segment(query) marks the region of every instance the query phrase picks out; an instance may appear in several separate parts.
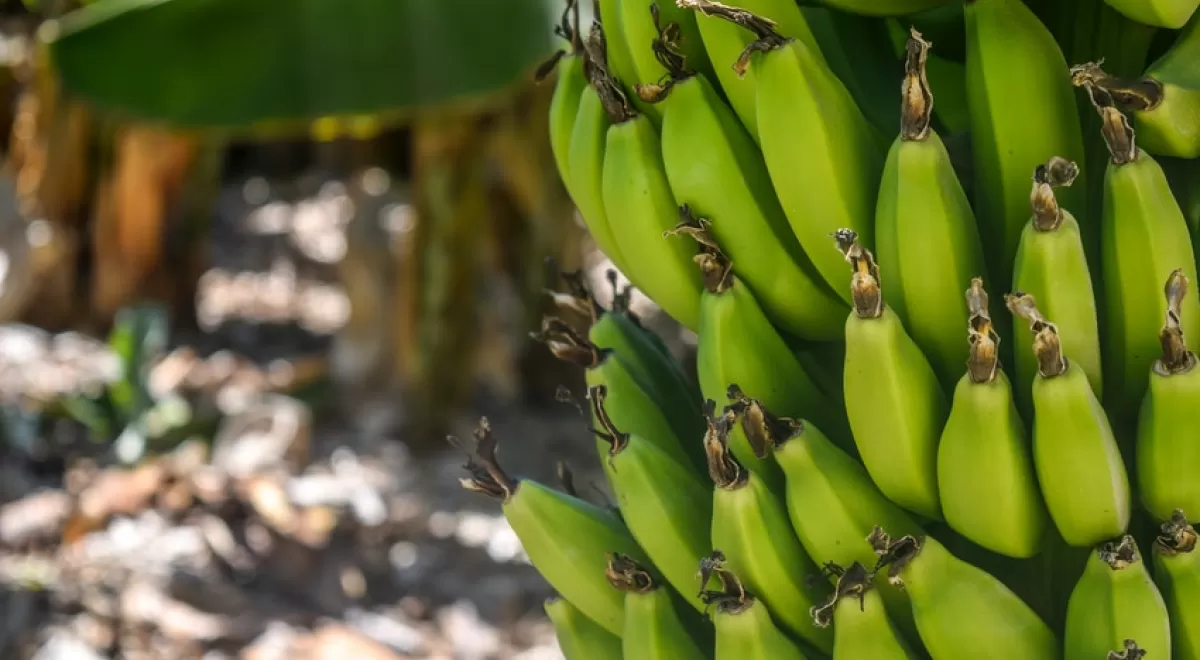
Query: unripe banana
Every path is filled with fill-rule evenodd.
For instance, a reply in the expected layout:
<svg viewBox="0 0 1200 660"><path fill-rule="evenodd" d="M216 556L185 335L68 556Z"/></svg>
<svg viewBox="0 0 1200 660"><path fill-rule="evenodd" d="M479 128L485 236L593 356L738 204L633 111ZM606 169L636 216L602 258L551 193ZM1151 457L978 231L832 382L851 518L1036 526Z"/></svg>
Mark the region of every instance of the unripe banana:
<svg viewBox="0 0 1200 660"><path fill-rule="evenodd" d="M1194 478L1180 476L1200 474L1200 445L1195 438L1200 425L1200 372L1197 356L1187 347L1181 325L1181 305L1188 296L1188 282L1181 269L1171 273L1164 290L1168 312L1159 335L1163 353L1154 365L1138 422L1136 461L1139 493L1142 505L1159 521L1170 520L1175 510L1200 511L1200 483Z"/></svg>
<svg viewBox="0 0 1200 660"><path fill-rule="evenodd" d="M614 635L620 636L624 622L624 598L613 589L604 576L608 552L620 552L648 565L649 559L620 517L599 506L528 479L509 477L496 460L497 442L486 419L481 419L475 434L478 444L465 466L471 477L459 480L463 488L490 496L500 501L503 514L520 542L531 563L553 588L588 617Z"/></svg>
<svg viewBox="0 0 1200 660"><path fill-rule="evenodd" d="M1123 647L1126 639L1134 639L1150 658L1171 658L1171 628L1165 603L1143 562L1133 536L1125 535L1117 541L1107 542L1096 548L1089 559L1083 575L1072 592L1067 611L1064 660L1081 660L1104 657L1109 651Z"/></svg>
<svg viewBox="0 0 1200 660"><path fill-rule="evenodd" d="M626 95L638 112L644 112L648 105L642 102L634 92L633 86L638 80L637 68L634 62L631 45L628 43L624 26L624 0L594 0L593 8L599 12L599 19L606 37L605 57L606 69L613 79L616 88ZM656 119L657 115L650 115Z"/></svg>
<svg viewBox="0 0 1200 660"><path fill-rule="evenodd" d="M967 0L964 7L967 37L966 76L975 180L974 206L984 242L996 256L989 256L988 266L997 282L1012 282L1012 266L1022 230L1028 219L1028 177L1031 170L1055 155L1082 164L1085 156L1080 119L1064 55L1050 32L1021 0ZM1089 257L1097 256L1099 244L1090 237L1096 236L1086 204L1086 172L1080 171L1078 185L1062 192L1062 204L1073 211L1083 225L1083 234ZM1022 106L1021 112L1013 112L1014 98Z"/></svg>
<svg viewBox="0 0 1200 660"><path fill-rule="evenodd" d="M985 271L984 258L973 211L940 137L931 127L934 96L926 79L925 66L930 45L913 29L907 43L901 109L901 128L887 155L876 206L875 224L876 255L892 272L884 298L913 341L929 361L945 390L950 391L962 375L962 366L967 358L967 346L962 340L962 329L967 325L968 313L964 305L952 304L970 278Z"/></svg>
<svg viewBox="0 0 1200 660"><path fill-rule="evenodd" d="M1000 581L978 568L956 557L930 536L906 536L892 541L883 529L875 528L869 541L880 556L879 567L888 566L889 581L904 588L912 603L913 613L920 637L932 660L988 659L1005 660L1012 658L1057 660L1061 655L1060 641L1033 610Z"/></svg>
<svg viewBox="0 0 1200 660"><path fill-rule="evenodd" d="M1182 660L1200 657L1200 552L1196 552L1197 538L1196 530L1189 524L1183 510L1176 510L1169 521L1161 526L1162 534L1155 540L1152 560L1154 579L1161 592L1169 614L1173 655Z"/></svg>
<svg viewBox="0 0 1200 660"><path fill-rule="evenodd" d="M579 10L577 0L567 0L560 22L555 29L556 33L570 43L570 51L560 51L555 58L543 66L543 71L551 65L558 71L555 86L548 112L550 147L561 179L565 182L570 178L568 162L570 142L582 94L588 83L584 70L585 57L582 38L579 32ZM544 72L539 71L539 80Z"/></svg>
<svg viewBox="0 0 1200 660"><path fill-rule="evenodd" d="M829 602L820 607L813 607L811 614L818 625L823 627L832 624L834 637L833 660L857 660L869 658L873 660L918 660L918 656L892 623L885 611L883 601L874 584L875 575L868 572L861 563L855 562L847 570L831 563L826 567L838 577L836 589Z"/></svg>
<svg viewBox="0 0 1200 660"><path fill-rule="evenodd" d="M715 660L805 660L806 654L776 626L773 616L755 594L747 590L736 575L725 566L725 557L719 548L700 562L700 578L705 602L713 607L712 618L716 633ZM716 590L706 590L711 578L716 578L721 586Z"/></svg>
<svg viewBox="0 0 1200 660"><path fill-rule="evenodd" d="M635 658L641 660L706 660L711 655L703 650L699 642L689 631L689 627L676 604L676 597L673 592L663 587L658 577L629 557L616 553L610 553L605 576L615 589L625 594L625 619L622 638L624 658Z"/></svg>
<svg viewBox="0 0 1200 660"><path fill-rule="evenodd" d="M1157 340L1160 323L1167 311L1161 288L1171 272L1180 267L1191 282L1196 280L1196 263L1187 225L1177 201L1173 197L1164 173L1155 160L1135 143L1135 133L1124 115L1112 105L1112 98L1100 87L1085 85L1103 123L1103 135L1111 154L1105 175L1102 224L1103 270L1106 318L1104 356L1106 408L1121 420L1134 418L1146 392L1151 368L1161 351ZM1185 336L1200 336L1200 300L1195 296L1186 297L1181 307L1181 323Z"/></svg>
<svg viewBox="0 0 1200 660"><path fill-rule="evenodd" d="M820 56L800 41L781 36L770 21L748 12L707 0L677 0L682 5L749 30L758 39L747 46L735 64L737 73L748 69L753 58L759 141L772 183L796 237L828 285L849 304L851 300L844 286L844 267L828 243L830 233L843 226L857 231L868 248L873 243L874 207L884 156L875 132L848 91Z"/></svg>
<svg viewBox="0 0 1200 660"><path fill-rule="evenodd" d="M588 388L593 415L600 425L597 436L610 444L608 455L603 459L603 467L626 525L654 566L684 599L698 610L703 610L704 604L694 590L695 563L709 552L712 514L712 498L710 489L688 464L679 461L642 436L621 431L615 426L606 409L607 388L603 384Z"/></svg>
<svg viewBox="0 0 1200 660"><path fill-rule="evenodd" d="M1070 212L1059 205L1053 189L1071 186L1079 173L1076 163L1057 157L1035 168L1030 199L1032 216L1023 229L1014 266L1013 290L1027 293L1036 300L1040 309L1060 327L1063 350L1086 375L1097 398L1103 401L1103 386L1097 302L1078 222ZM1015 380L1019 407L1026 415L1032 412L1032 384L1039 367L1033 351L1015 351Z"/></svg>
<svg viewBox="0 0 1200 660"><path fill-rule="evenodd" d="M601 349L557 318L545 317L540 333L534 337L544 342L555 357L580 365L585 371L585 382L589 387L604 386L607 397L606 409L618 427L646 439L683 465L693 468L698 476L705 473L707 462L699 441L704 429L702 417L698 432L693 431L693 421L684 411L668 409L664 400L648 381L639 376L631 360L611 349ZM603 460L609 450L609 442L597 439L597 447Z"/></svg>
<svg viewBox="0 0 1200 660"><path fill-rule="evenodd" d="M839 229L835 235L838 247L854 271L850 288L854 298L854 309L845 322L846 348L844 394L847 414L855 441L864 464L872 479L889 499L911 511L932 519L941 519L942 515L937 486L937 444L949 410L949 404L932 367L896 315L883 300L878 270L873 255L859 243L857 235L849 229Z"/></svg>
<svg viewBox="0 0 1200 660"><path fill-rule="evenodd" d="M707 404L708 429L704 441L709 461L709 473L715 484L713 499L712 546L721 549L731 570L740 576L747 588L761 597L777 623L824 653L828 653L834 648L832 631L816 625L807 612L824 601L830 591L821 571L805 551L792 530L784 504L762 479L746 470L728 450L727 437L736 420L736 414L728 413L716 417L715 402L710 399Z"/></svg>
<svg viewBox="0 0 1200 660"><path fill-rule="evenodd" d="M1128 18L1142 24L1168 29L1178 29L1184 26L1200 4L1197 0L1104 0L1107 4Z"/></svg>
<svg viewBox="0 0 1200 660"><path fill-rule="evenodd" d="M843 566L859 563L873 565L876 559L871 547L863 541L878 523L913 536L922 533L920 526L902 509L882 494L861 464L831 442L817 426L799 419L776 416L759 401L733 390L731 410L737 415L753 449L764 457L772 454L786 477L786 503L792 527L809 557L822 567L832 563ZM904 591L881 585L880 590L891 618L911 640L916 638L911 608Z"/></svg>
<svg viewBox="0 0 1200 660"><path fill-rule="evenodd" d="M653 89L663 111L661 139L666 173L677 203L688 207L691 212L711 220L708 229L721 248L738 266L738 274L776 324L796 337L817 341L840 339L842 322L848 308L838 295L827 286L795 238L776 197L762 155L731 110L722 101L706 78L687 71L670 41L663 40L659 48L665 62L672 66L672 81Z"/></svg>
<svg viewBox="0 0 1200 660"><path fill-rule="evenodd" d="M1109 420L1082 370L1075 366L1063 352L1057 327L1040 313L1033 298L1025 294L1017 293L1004 296L1007 306L1014 315L1028 322L1035 336L1033 345L1040 371L1033 383L1033 455L1040 488L1049 513L1063 539L1072 546L1089 547L1123 534L1128 529L1131 513L1130 490L1127 472Z"/></svg>
<svg viewBox="0 0 1200 660"><path fill-rule="evenodd" d="M622 26L633 60L636 77L628 82L636 88L637 84L655 83L668 77L671 73L657 48L662 30L669 30L673 36L677 54L686 60L687 67L710 80L715 80L715 75L698 28L695 14L676 5L675 0L621 0ZM648 104L645 111L654 116L656 123L661 122L661 109Z"/></svg>
<svg viewBox="0 0 1200 660"><path fill-rule="evenodd" d="M555 630L556 638L566 660L622 660L622 638L610 632L584 615L582 611L560 596L556 595L544 601L544 609Z"/></svg>
<svg viewBox="0 0 1200 660"><path fill-rule="evenodd" d="M1023 423L1016 408L1010 384L998 362L998 338L987 310L988 297L979 278L974 278L966 295L970 313L969 330L970 355L967 361L967 373L961 378L955 391L951 411L940 438L937 457L938 486L946 522L956 531L988 550L1011 557L1022 558L1032 557L1041 551L1049 519L1039 491Z"/></svg>
<svg viewBox="0 0 1200 660"><path fill-rule="evenodd" d="M708 235L705 220L696 220L685 207L681 213L683 220L676 230L698 240L703 247L697 261L704 276L706 289L701 298L701 315L697 349L697 367L702 397L716 401L726 400L731 383L735 384L782 414L806 415L848 445L851 441L843 408L829 403L812 377L804 370L792 349L778 333L753 294L732 270L732 266ZM729 440L731 451L743 466L763 479L776 491L782 484L782 474L767 456L757 457L740 428L733 431Z"/></svg>

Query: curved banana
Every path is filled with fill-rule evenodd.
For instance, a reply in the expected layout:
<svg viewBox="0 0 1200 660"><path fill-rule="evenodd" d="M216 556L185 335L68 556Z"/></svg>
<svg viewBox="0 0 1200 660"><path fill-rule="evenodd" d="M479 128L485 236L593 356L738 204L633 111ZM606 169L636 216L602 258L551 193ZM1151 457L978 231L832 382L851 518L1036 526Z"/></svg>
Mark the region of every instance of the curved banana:
<svg viewBox="0 0 1200 660"><path fill-rule="evenodd" d="M673 592L663 587L658 577L629 557L616 553L610 553L605 576L615 589L625 594L625 619L622 638L623 657L650 660L705 660L710 656L689 631L689 627L677 609Z"/></svg>
<svg viewBox="0 0 1200 660"><path fill-rule="evenodd" d="M1023 228L1028 220L1028 177L1031 169L1055 156L1083 164L1085 155L1081 123L1065 57L1051 33L1021 0L973 0L964 3L967 40L966 73L968 109L970 114L975 181L974 206L985 245L989 246L988 266L996 282L1011 282L1013 262ZM1073 211L1084 226L1083 233L1088 255L1095 259L1099 245L1086 202L1086 172L1081 168L1076 186L1061 192L1063 205ZM1021 112L1013 112L1014 98L1023 107Z"/></svg>
<svg viewBox="0 0 1200 660"><path fill-rule="evenodd" d="M833 624L834 644L832 660L857 660L869 658L873 660L918 660L918 656L892 623L885 612L883 600L873 582L875 578L861 563L856 562L845 569L831 562L826 568L838 577L835 592L826 604L812 609L810 613L819 626L825 627Z"/></svg>
<svg viewBox="0 0 1200 660"><path fill-rule="evenodd" d="M907 536L892 540L884 529L876 527L869 540L880 556L879 566L888 568L889 580L903 587L912 602L913 614L921 639L932 660L956 660L964 658L993 659L997 660L1013 658L1056 660L1062 656L1059 639L1034 611L999 580L978 568L956 557L930 536Z"/></svg>
<svg viewBox="0 0 1200 660"><path fill-rule="evenodd" d="M1152 557L1154 581L1159 588L1166 605L1169 616L1174 657L1182 659L1200 657L1200 553L1196 552L1197 538L1196 530L1189 524L1183 510L1176 509L1168 522L1161 526L1162 533L1156 538Z"/></svg>
<svg viewBox="0 0 1200 660"><path fill-rule="evenodd" d="M1136 444L1136 461L1140 502L1158 521L1170 520L1175 510L1200 511L1200 485L1195 478L1180 478L1180 474L1200 474L1200 443L1196 442L1196 430L1200 424L1200 370L1196 354L1188 349L1180 324L1182 302L1189 295L1187 278L1180 269L1171 273L1165 287L1168 313L1159 335L1163 353L1154 365L1139 417Z"/></svg>
<svg viewBox="0 0 1200 660"><path fill-rule="evenodd" d="M558 73L548 112L550 146L561 179L565 182L569 179L568 157L571 139L583 89L589 85L584 70L585 58L581 36L579 32L579 9L577 0L567 0L560 22L555 29L556 33L570 43L570 51L560 51L552 63Z"/></svg>
<svg viewBox="0 0 1200 660"><path fill-rule="evenodd" d="M870 545L863 542L875 525L885 524L891 529L914 535L923 531L910 515L882 494L861 464L831 442L818 427L803 420L776 416L761 403L736 390L729 410L737 416L756 453L763 456L773 455L786 478L786 504L793 529L809 557L820 566L835 564L847 567L855 562L874 565L876 558ZM891 618L911 640L916 638L910 605L904 592L881 583L880 591Z"/></svg>
<svg viewBox="0 0 1200 660"><path fill-rule="evenodd" d="M672 66L672 81L656 89L663 112L661 138L665 170L676 202L710 221L708 229L725 254L738 265L738 273L773 321L786 331L805 340L826 341L840 338L843 321L849 307L827 286L795 238L777 200L762 155L731 110L723 103L706 77L689 72L677 55L663 60ZM661 50L668 53L671 44L664 40Z"/></svg>
<svg viewBox="0 0 1200 660"><path fill-rule="evenodd" d="M889 151L881 179L875 214L876 256L892 272L884 299L928 361L947 392L960 379L968 348L962 340L962 331L969 319L966 307L952 303L972 277L985 271L984 257L971 205L951 163L950 156L931 123L935 99L926 78L925 67L930 45L913 29L907 42L901 109L901 128Z"/></svg>
<svg viewBox="0 0 1200 660"><path fill-rule="evenodd" d="M748 589L760 596L777 623L824 653L833 650L833 632L816 625L808 611L825 600L830 590L819 568L806 553L792 530L784 504L762 479L747 471L728 450L727 436L737 420L734 414L715 415L715 402L710 399L707 403L708 429L704 441L709 461L709 473L715 484L713 499L712 546L722 550L731 570L740 576Z"/></svg>
<svg viewBox="0 0 1200 660"><path fill-rule="evenodd" d="M624 0L594 0L593 9L599 12L599 23L606 37L603 62L617 89L627 96L629 101L638 112L644 112L648 104L644 104L634 92L634 85L638 80L637 70L632 53L632 49L627 40L623 22ZM593 24L593 32L598 29Z"/></svg>
<svg viewBox="0 0 1200 660"><path fill-rule="evenodd" d="M1111 105L1111 98L1099 88L1088 86L1088 90L1103 121L1103 134L1111 155L1105 175L1102 226L1105 327L1107 335L1104 345L1106 408L1118 418L1133 419L1144 397L1152 365L1161 351L1158 341L1159 326L1167 311L1167 302L1162 295L1163 282L1178 267L1190 281L1196 281L1196 262L1187 225L1177 201L1172 195L1163 170L1151 156L1135 144L1135 133L1124 114ZM1181 306L1181 328L1186 336L1200 336L1200 298L1188 295Z"/></svg>
<svg viewBox="0 0 1200 660"><path fill-rule="evenodd" d="M610 632L589 618L567 600L557 594L544 601L544 609L555 630L556 638L566 660L622 660L622 638Z"/></svg>
<svg viewBox="0 0 1200 660"><path fill-rule="evenodd" d="M758 39L747 46L735 65L738 72L749 69L753 58L759 142L773 187L797 239L827 284L848 303L852 303L844 285L844 266L836 252L829 248L829 235L842 226L857 231L866 247L873 245L874 206L884 157L874 129L843 84L820 57L797 40L782 37L768 19L709 0L677 0L681 5L749 30Z"/></svg>
<svg viewBox="0 0 1200 660"><path fill-rule="evenodd" d="M464 489L484 494L500 501L503 514L515 533L531 563L553 588L589 618L614 635L621 636L624 621L624 598L613 589L604 576L608 552L620 552L648 565L649 559L621 518L609 510L528 479L509 477L496 460L497 441L492 434L488 421L484 417L475 432L477 445L466 466L470 476L459 481Z"/></svg>
<svg viewBox="0 0 1200 660"><path fill-rule="evenodd" d="M1039 365L1039 373L1032 386L1033 409L1033 455L1040 488L1049 513L1063 539L1072 546L1089 547L1125 533L1130 523L1131 501L1128 474L1106 413L1095 396L1082 370L1076 367L1063 352L1057 327L1040 313L1033 298L1025 293L1005 295L1006 304L1014 316L1026 320L1035 336L1033 346Z"/></svg>
<svg viewBox="0 0 1200 660"><path fill-rule="evenodd" d="M652 563L640 560L644 565L653 565L681 596L697 610L703 610L704 604L694 590L696 562L710 551L710 533L713 508L711 493L705 483L688 465L679 461L642 436L621 431L615 426L606 409L607 388L603 385L589 387L589 397L593 415L599 425L597 436L610 444L608 455L603 459L603 467L626 525Z"/></svg>
<svg viewBox="0 0 1200 660"><path fill-rule="evenodd" d="M585 380L588 387L604 386L608 401L606 407L611 418L618 427L642 437L682 464L693 468L699 476L704 473L707 463L700 441L704 433L703 418L698 433L692 434L693 422L686 410L675 410L667 407L668 400L662 397L649 380L640 376L633 357L628 358L612 349L601 349L556 317L545 317L540 333L534 335L559 359L577 364L584 368ZM609 442L597 438L597 447L603 460L609 450Z"/></svg>
<svg viewBox="0 0 1200 660"><path fill-rule="evenodd" d="M685 328L697 332L700 310L701 276L692 262L696 249L686 241L670 241L663 234L676 225L677 208L664 170L661 143L658 133L646 115L637 114L615 94L610 94L607 106L612 124L607 133L602 180L602 198L612 232L625 262L624 272L630 282ZM604 80L605 74L601 71L597 76ZM613 84L609 78L607 85L611 90Z"/></svg>
<svg viewBox="0 0 1200 660"><path fill-rule="evenodd" d="M1145 25L1174 30L1183 27L1195 13L1200 4L1199 0L1104 0L1108 5L1131 20Z"/></svg>
<svg viewBox="0 0 1200 660"><path fill-rule="evenodd" d="M988 297L979 278L974 278L966 295L970 312L969 333L970 356L967 361L967 373L960 380L955 391L951 411L938 443L937 464L938 484L945 520L954 530L988 550L1011 557L1028 558L1037 555L1043 547L1044 534L1049 519L1039 491L1023 423L1016 408L1010 383L998 364L998 338L987 310Z"/></svg>
<svg viewBox="0 0 1200 660"><path fill-rule="evenodd" d="M1078 222L1070 212L1059 205L1053 189L1071 186L1078 175L1078 165L1056 156L1034 170L1031 198L1032 215L1022 232L1014 265L1013 290L1031 295L1046 316L1053 319L1060 330L1063 350L1085 374L1097 398L1103 401L1103 385L1097 301ZM1032 384L1038 370L1038 363L1033 351L1015 351L1015 378L1019 408L1027 415L1032 412Z"/></svg>
<svg viewBox="0 0 1200 660"><path fill-rule="evenodd" d="M1068 605L1064 638L1065 648L1064 660L1080 660L1105 657L1109 651L1124 647L1124 640L1134 639L1150 658L1171 658L1171 627L1165 602L1143 561L1134 538L1125 534L1119 540L1102 544L1092 552L1082 576L1072 592Z"/></svg>
<svg viewBox="0 0 1200 660"><path fill-rule="evenodd" d="M854 270L850 289L854 295L854 310L846 319L846 348L844 390L846 409L854 439L864 464L872 479L888 498L909 510L931 519L941 519L942 515L937 485L937 444L949 411L949 404L932 367L891 308L883 301L878 270L873 255L859 243L857 235L849 229L840 229L835 235L838 247Z"/></svg>
<svg viewBox="0 0 1200 660"><path fill-rule="evenodd" d="M719 548L700 561L700 576L703 598L714 610L711 615L716 633L715 653L714 660L805 660L805 653L777 627L770 612L754 593L748 591L734 572L725 567L725 557ZM714 577L721 588L708 591L707 586Z"/></svg>

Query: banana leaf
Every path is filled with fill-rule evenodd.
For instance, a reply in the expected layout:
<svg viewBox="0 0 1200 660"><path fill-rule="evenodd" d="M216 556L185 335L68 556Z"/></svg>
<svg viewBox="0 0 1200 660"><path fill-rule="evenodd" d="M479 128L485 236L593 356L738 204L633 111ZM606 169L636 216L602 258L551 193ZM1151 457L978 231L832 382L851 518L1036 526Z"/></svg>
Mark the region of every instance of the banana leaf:
<svg viewBox="0 0 1200 660"><path fill-rule="evenodd" d="M228 128L303 121L322 117L375 114L446 105L482 103L532 71L554 48L551 29L557 7L542 0L100 0L44 25L40 33L67 92L84 97L98 107L138 119L161 121L179 126Z"/></svg>

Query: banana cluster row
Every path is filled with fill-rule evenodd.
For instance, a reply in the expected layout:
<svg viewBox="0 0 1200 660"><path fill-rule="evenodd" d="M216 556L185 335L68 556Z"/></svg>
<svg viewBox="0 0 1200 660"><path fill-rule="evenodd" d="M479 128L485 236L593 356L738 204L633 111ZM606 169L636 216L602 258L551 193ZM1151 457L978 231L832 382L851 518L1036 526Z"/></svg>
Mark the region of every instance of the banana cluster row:
<svg viewBox="0 0 1200 660"><path fill-rule="evenodd" d="M1198 0L1105 0L1120 16L1178 34L1173 44L1134 80L1109 75L1098 61L1070 66L1052 32L1022 0L969 0L962 5L963 62L937 57L920 30L904 30L899 16L932 24L942 0L832 0L819 7L799 7L791 0L597 0L597 18L585 38L570 0L559 30L571 47L554 61L559 76L550 112L550 140L562 179L597 245L640 291L698 337L695 378L628 309L628 288L605 310L575 274L536 336L558 356L584 368L591 433L615 502L607 506L504 472L487 422L481 424L463 486L496 497L534 565L561 596L546 605L568 659L585 658L1078 658L1200 658L1200 566L1189 516L1200 515L1200 370L1184 339L1200 336L1195 237L1200 232L1200 16ZM970 134L972 187L964 187L944 134ZM893 61L900 98L877 99L871 73L889 75ZM879 25L890 52L879 54L866 41Z"/></svg>

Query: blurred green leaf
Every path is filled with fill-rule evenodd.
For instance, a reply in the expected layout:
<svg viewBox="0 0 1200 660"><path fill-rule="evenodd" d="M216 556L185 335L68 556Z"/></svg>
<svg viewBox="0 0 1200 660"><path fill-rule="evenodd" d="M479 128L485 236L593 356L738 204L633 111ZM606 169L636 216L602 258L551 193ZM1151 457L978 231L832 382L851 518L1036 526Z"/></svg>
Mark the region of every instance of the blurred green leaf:
<svg viewBox="0 0 1200 660"><path fill-rule="evenodd" d="M101 0L65 16L43 32L66 89L104 108L182 126L239 127L264 122L304 120L320 117L369 114L475 100L513 84L553 50L550 27L553 16L546 0Z"/></svg>
<svg viewBox="0 0 1200 660"><path fill-rule="evenodd" d="M169 328L167 313L164 307L157 305L142 305L122 309L116 316L109 338L109 345L119 358L122 366L122 377L110 385L109 394L115 406L125 420L131 420L139 417L153 404L146 385L150 360L162 353L167 347Z"/></svg>

